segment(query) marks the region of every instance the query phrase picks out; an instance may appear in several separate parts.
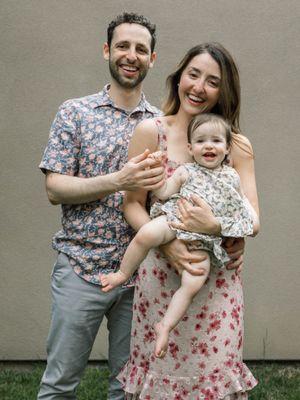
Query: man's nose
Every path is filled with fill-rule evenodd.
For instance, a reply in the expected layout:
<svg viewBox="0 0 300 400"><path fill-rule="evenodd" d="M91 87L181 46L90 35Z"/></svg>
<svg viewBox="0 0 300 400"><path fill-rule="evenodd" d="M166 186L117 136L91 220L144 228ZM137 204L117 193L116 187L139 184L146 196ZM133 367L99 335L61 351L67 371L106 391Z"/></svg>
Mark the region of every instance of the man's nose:
<svg viewBox="0 0 300 400"><path fill-rule="evenodd" d="M131 48L129 50L128 48L127 56L127 60L132 63L136 61L137 57L135 49Z"/></svg>

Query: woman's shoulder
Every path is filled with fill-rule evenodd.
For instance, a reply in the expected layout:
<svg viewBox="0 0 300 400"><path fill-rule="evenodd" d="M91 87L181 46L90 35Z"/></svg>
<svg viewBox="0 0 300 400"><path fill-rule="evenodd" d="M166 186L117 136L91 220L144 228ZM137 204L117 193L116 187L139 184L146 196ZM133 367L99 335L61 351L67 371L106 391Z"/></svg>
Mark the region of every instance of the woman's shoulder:
<svg viewBox="0 0 300 400"><path fill-rule="evenodd" d="M159 117L151 118L147 118L138 123L135 129L136 132L140 132L147 133L157 132L157 131L160 126L164 126L166 123L165 119L168 117L161 116Z"/></svg>
<svg viewBox="0 0 300 400"><path fill-rule="evenodd" d="M160 116L162 117L149 118L145 119L139 123L137 125L134 130L131 140L130 144L130 148L148 148L152 151L156 151L163 136L167 122L166 119L169 117Z"/></svg>
<svg viewBox="0 0 300 400"><path fill-rule="evenodd" d="M234 157L234 156L238 157L249 158L247 157L254 158L253 149L250 140L244 135L240 133L232 133L232 137L231 156Z"/></svg>
<svg viewBox="0 0 300 400"><path fill-rule="evenodd" d="M155 127L157 118L146 118L137 124L136 129L136 130L141 128L144 129L153 129Z"/></svg>

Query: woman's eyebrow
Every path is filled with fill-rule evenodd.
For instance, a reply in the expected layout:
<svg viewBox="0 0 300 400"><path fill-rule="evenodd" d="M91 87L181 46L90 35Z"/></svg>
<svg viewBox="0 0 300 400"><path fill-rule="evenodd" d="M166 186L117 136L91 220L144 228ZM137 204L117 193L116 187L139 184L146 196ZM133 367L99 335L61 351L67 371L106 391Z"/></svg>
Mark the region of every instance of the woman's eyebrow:
<svg viewBox="0 0 300 400"><path fill-rule="evenodd" d="M200 74L201 72L201 70L197 69L199 68L193 67L191 65L190 69L195 72ZM217 80L220 81L221 78L218 76L213 75L209 75L209 77Z"/></svg>

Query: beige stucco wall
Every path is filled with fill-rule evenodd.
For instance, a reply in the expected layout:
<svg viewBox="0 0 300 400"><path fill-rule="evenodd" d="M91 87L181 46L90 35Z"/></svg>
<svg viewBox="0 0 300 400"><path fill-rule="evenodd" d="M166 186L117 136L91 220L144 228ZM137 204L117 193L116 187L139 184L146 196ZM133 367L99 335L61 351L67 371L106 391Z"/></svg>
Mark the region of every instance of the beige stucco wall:
<svg viewBox="0 0 300 400"><path fill-rule="evenodd" d="M142 12L158 25L158 61L146 80L145 91L153 104L159 105L164 91L164 79L188 48L202 41L217 40L224 44L234 55L240 68L242 84L242 128L252 142L256 156L257 183L260 196L262 229L258 239L248 239L246 262L244 273L246 306L246 332L245 357L252 359L299 359L299 234L297 229L299 201L298 177L299 157L296 150L299 145L299 39L299 1L247 0L151 0L132 1L86 0L1 0L1 73L1 219L0 340L0 360L44 359L46 338L50 316L50 274L55 256L50 247L51 236L59 227L60 209L48 204L44 190L44 179L37 167L46 143L50 124L60 103L66 99L98 92L108 80L107 66L102 57L101 50L108 22L118 13L125 10ZM97 340L92 358L106 358L106 334L104 326Z"/></svg>

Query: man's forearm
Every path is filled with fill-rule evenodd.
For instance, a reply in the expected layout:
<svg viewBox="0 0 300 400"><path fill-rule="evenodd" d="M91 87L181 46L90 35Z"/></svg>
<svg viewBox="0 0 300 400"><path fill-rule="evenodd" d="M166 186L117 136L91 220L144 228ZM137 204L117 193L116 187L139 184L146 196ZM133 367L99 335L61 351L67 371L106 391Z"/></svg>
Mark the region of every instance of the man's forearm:
<svg viewBox="0 0 300 400"><path fill-rule="evenodd" d="M81 204L101 199L110 194L119 190L120 190L118 179L118 172L101 176L89 178L84 178L59 174L57 173L48 172L46 179L46 188L49 200L53 204Z"/></svg>
<svg viewBox="0 0 300 400"><path fill-rule="evenodd" d="M157 165L156 161L151 159L147 159L148 150L143 153L133 158L126 163L121 170L109 174L88 178L83 178L74 176L64 175L52 172L48 172L46 178L46 188L49 200L53 204L79 204L86 203L104 198L108 194L123 190L132 191L142 188L148 191L158 189L163 184L164 170L162 166Z"/></svg>

